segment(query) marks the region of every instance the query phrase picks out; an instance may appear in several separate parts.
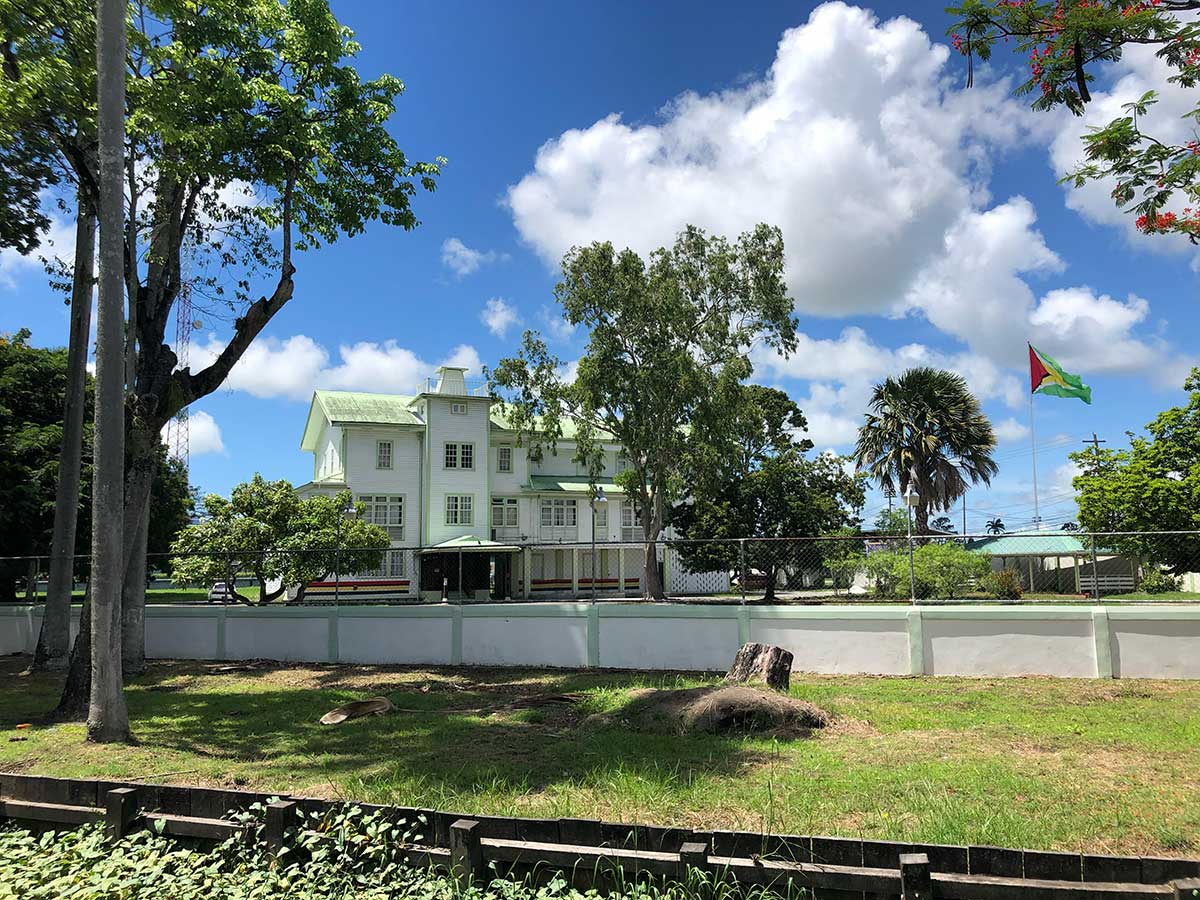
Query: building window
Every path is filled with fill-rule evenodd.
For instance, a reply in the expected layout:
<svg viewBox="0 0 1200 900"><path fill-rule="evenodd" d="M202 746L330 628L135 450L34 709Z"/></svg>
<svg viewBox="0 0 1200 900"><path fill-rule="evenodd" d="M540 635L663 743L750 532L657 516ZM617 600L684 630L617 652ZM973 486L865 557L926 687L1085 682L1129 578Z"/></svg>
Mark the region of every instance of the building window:
<svg viewBox="0 0 1200 900"><path fill-rule="evenodd" d="M641 525L640 519L637 515L634 503L630 501L624 501L621 506L622 541L639 541L644 540L644 530Z"/></svg>
<svg viewBox="0 0 1200 900"><path fill-rule="evenodd" d="M608 525L608 503L593 503L594 524L598 530L606 529Z"/></svg>
<svg viewBox="0 0 1200 900"><path fill-rule="evenodd" d="M473 457L474 445L470 443L447 442L444 446L444 469L474 469Z"/></svg>
<svg viewBox="0 0 1200 900"><path fill-rule="evenodd" d="M376 442L376 465L377 469L391 469L393 466L393 442L389 440L381 440Z"/></svg>
<svg viewBox="0 0 1200 900"><path fill-rule="evenodd" d="M363 521L385 528L391 540L404 540L404 497L397 495L359 495L356 500L364 505Z"/></svg>
<svg viewBox="0 0 1200 900"><path fill-rule="evenodd" d="M445 509L445 525L473 525L473 497L469 495L447 495Z"/></svg>
<svg viewBox="0 0 1200 900"><path fill-rule="evenodd" d="M505 473L512 473L512 447L502 446L498 448L497 466L498 472Z"/></svg>
<svg viewBox="0 0 1200 900"><path fill-rule="evenodd" d="M380 567L363 573L366 577L389 578L404 578L406 574L406 550L390 550L384 552Z"/></svg>
<svg viewBox="0 0 1200 900"><path fill-rule="evenodd" d="M541 525L545 527L572 527L577 525L577 501L573 499L542 499L540 509Z"/></svg>
<svg viewBox="0 0 1200 900"><path fill-rule="evenodd" d="M467 415L467 403L455 402L451 404L451 413L457 415Z"/></svg>
<svg viewBox="0 0 1200 900"><path fill-rule="evenodd" d="M493 497L491 503L492 526L496 528L514 528L519 526L519 509L518 500L514 498L503 498Z"/></svg>

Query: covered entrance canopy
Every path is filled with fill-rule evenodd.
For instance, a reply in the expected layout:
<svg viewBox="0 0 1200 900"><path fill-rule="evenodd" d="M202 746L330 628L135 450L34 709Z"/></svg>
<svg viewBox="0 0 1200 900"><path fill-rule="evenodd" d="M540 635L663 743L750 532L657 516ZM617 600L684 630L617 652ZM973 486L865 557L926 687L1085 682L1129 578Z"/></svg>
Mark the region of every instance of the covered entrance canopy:
<svg viewBox="0 0 1200 900"><path fill-rule="evenodd" d="M522 548L470 535L463 535L420 550L420 588L422 595L461 599L505 599L515 592L513 581L513 558Z"/></svg>

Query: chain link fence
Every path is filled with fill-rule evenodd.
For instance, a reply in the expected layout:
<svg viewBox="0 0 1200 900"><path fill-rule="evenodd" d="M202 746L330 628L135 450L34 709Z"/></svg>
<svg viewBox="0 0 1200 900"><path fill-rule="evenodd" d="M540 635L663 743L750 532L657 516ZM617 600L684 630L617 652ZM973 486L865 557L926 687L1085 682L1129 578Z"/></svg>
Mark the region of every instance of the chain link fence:
<svg viewBox="0 0 1200 900"><path fill-rule="evenodd" d="M287 549L152 555L148 558L147 600L166 603L333 604L510 602L569 599L606 601L636 599L653 594L656 580L664 597L691 602L732 603L905 602L1063 602L1105 599L1152 601L1200 600L1200 532L1065 532L918 536L883 535L837 535L795 538L663 539L654 543L497 543L472 539L429 547ZM0 603L44 602L49 564L48 556L0 556ZM75 559L77 598L86 592L87 558Z"/></svg>

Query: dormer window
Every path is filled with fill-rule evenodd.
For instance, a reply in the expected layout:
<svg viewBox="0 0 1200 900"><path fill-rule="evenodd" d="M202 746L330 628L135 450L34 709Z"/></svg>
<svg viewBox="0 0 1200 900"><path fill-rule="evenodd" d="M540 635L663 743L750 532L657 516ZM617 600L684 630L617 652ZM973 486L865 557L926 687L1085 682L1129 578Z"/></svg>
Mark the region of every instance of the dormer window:
<svg viewBox="0 0 1200 900"><path fill-rule="evenodd" d="M467 404L462 402L453 402L451 405L451 413L457 415L466 415L468 410L467 408Z"/></svg>

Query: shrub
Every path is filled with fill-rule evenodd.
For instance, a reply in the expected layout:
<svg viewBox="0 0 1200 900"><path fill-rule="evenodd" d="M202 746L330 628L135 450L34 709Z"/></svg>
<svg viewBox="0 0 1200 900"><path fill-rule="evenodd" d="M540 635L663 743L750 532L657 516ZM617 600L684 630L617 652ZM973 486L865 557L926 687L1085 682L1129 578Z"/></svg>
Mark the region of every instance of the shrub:
<svg viewBox="0 0 1200 900"><path fill-rule="evenodd" d="M992 571L980 578L979 583L980 588L991 596L997 599L1014 600L1020 599L1023 594L1022 584L1019 574L1013 570L1005 568L996 571Z"/></svg>
<svg viewBox="0 0 1200 900"><path fill-rule="evenodd" d="M1179 592L1181 585L1180 579L1164 571L1156 566L1147 567L1142 579L1141 586L1142 591L1149 594L1161 594Z"/></svg>
<svg viewBox="0 0 1200 900"><path fill-rule="evenodd" d="M988 574L991 564L986 556L969 552L956 542L926 544L916 549L913 562L918 585L918 599L923 599L920 589L920 582L928 582L930 596L934 594L945 599L952 599L963 594L972 583Z"/></svg>

